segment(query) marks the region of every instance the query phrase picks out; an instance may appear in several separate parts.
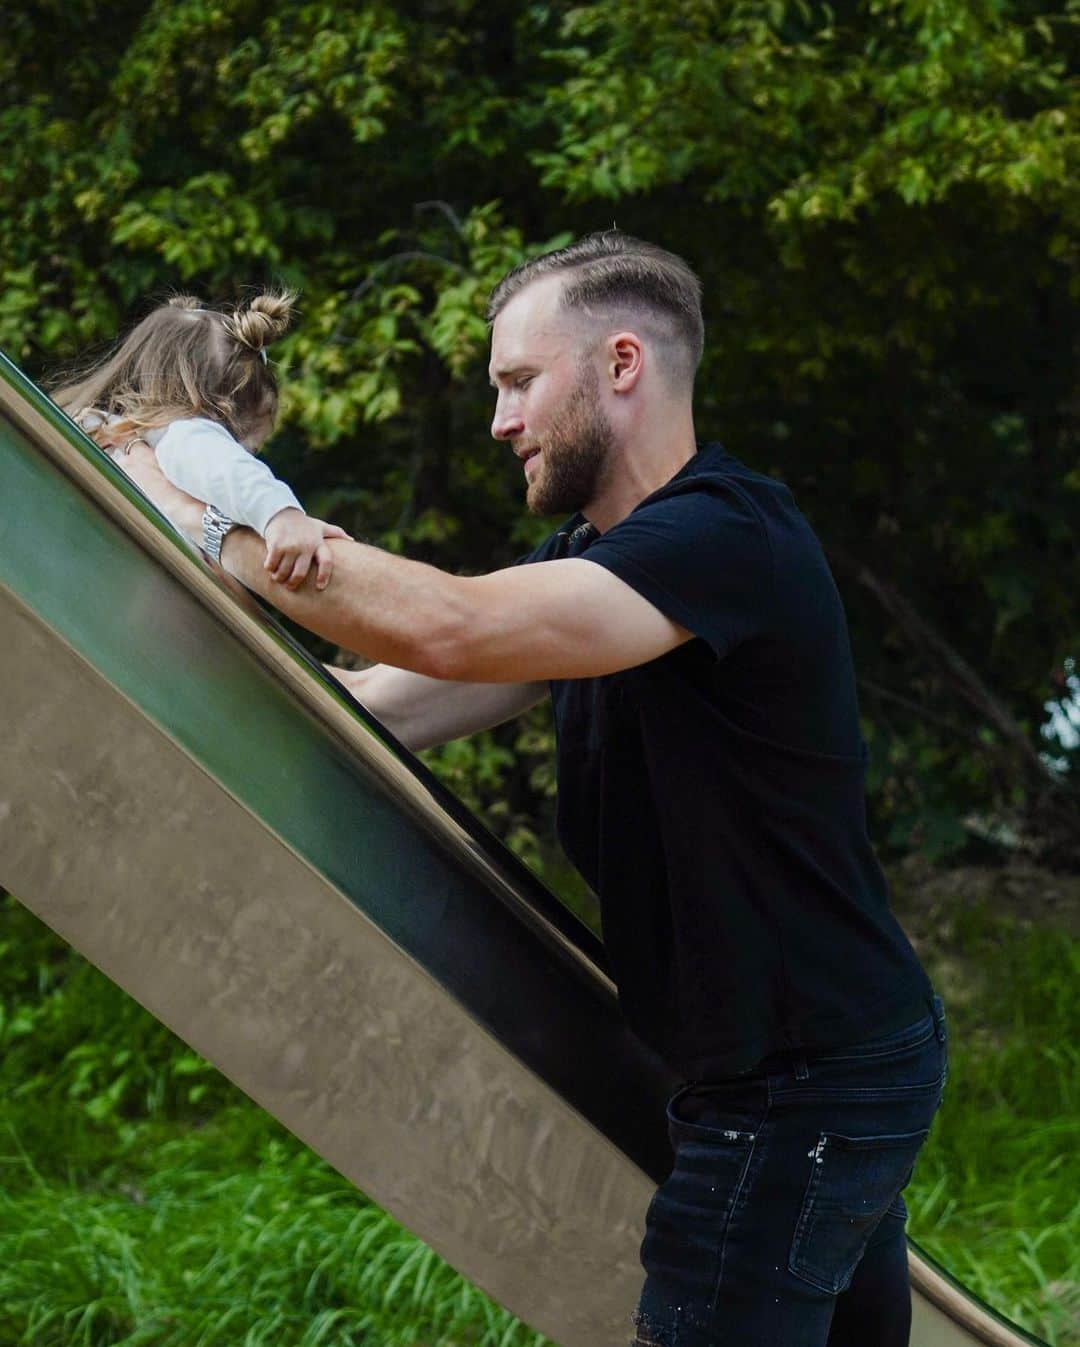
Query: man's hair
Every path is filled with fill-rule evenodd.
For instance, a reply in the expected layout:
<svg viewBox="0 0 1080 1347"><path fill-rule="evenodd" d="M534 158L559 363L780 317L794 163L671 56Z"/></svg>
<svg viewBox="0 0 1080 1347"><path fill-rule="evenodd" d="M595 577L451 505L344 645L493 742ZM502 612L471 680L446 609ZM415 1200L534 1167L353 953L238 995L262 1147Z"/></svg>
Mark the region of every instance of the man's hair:
<svg viewBox="0 0 1080 1347"><path fill-rule="evenodd" d="M702 354L704 339L700 280L683 259L670 252L616 229L590 234L565 247L526 261L509 272L492 291L486 315L490 324L517 293L541 277L564 273L566 278L560 296L560 308L606 315L622 312L644 313L658 320L665 346L675 345L678 349L665 351L671 371L691 383Z"/></svg>
<svg viewBox="0 0 1080 1347"><path fill-rule="evenodd" d="M284 333L289 324L295 296L289 291L268 291L253 297L248 304L224 309L204 307L196 297L180 294L155 307L106 356L51 393L54 401L91 433L107 418L115 418L120 426L134 434L185 417L202 416L222 422L238 439L243 439L265 418L273 418L277 408L278 386L266 359L265 346Z"/></svg>

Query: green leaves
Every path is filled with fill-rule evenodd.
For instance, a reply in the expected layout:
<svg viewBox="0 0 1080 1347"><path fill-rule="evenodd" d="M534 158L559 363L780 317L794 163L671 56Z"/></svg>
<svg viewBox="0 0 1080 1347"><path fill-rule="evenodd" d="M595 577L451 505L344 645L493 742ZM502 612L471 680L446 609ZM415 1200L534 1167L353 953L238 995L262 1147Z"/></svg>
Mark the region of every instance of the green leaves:
<svg viewBox="0 0 1080 1347"><path fill-rule="evenodd" d="M1074 382L1078 329L1078 89L1070 68L1080 17L1072 0L1047 9L960 0L871 0L859 7L779 0L642 0L629 24L611 5L434 0L428 5L128 0L104 13L95 0L77 0L43 18L20 14L12 22L0 108L0 344L35 373L58 367L140 315L149 298L179 285L218 300L271 280L301 289L300 323L272 352L283 378L282 428L269 454L313 509L333 510L351 532L452 569L483 570L514 558L548 525L523 516L519 477L488 435L486 298L497 279L525 257L612 222L683 252L704 279L708 345L698 385L698 430L787 482L825 541L882 574L976 667L1036 744L1050 674L1080 643L1070 584L1080 512ZM1009 794L999 764L987 771L979 720L925 653L905 645L888 613L844 579L860 669L869 681L938 719L874 702L874 722L913 750L898 761L903 797L955 819ZM943 756L935 792L916 768L927 734ZM890 811L874 786L881 830Z"/></svg>
<svg viewBox="0 0 1080 1347"><path fill-rule="evenodd" d="M240 138L241 151L253 162L266 161L293 134L330 115L360 146L376 140L385 132L384 114L393 111L395 100L395 75L407 55L405 35L389 12L372 8L352 11L328 5L281 5L265 19L257 36L246 39L218 64L217 76L229 91L228 101L251 125Z"/></svg>
<svg viewBox="0 0 1080 1347"><path fill-rule="evenodd" d="M111 233L112 242L134 250L148 250L158 254L169 270L185 281L202 274L220 272L232 265L250 267L253 261L273 267L282 260L278 237L282 224L283 209L270 199L260 206L237 192L234 180L226 173L206 173L190 179L180 188L160 187L142 198L128 201L116 212Z"/></svg>
<svg viewBox="0 0 1080 1347"><path fill-rule="evenodd" d="M532 155L544 182L578 199L623 197L700 176L710 199L764 210L775 227L848 220L895 197L909 206L926 206L973 182L1005 195L1067 205L1075 216L1078 137L1078 95L1055 48L1055 29L1042 17L1029 26L996 10L945 2L928 6L881 4L868 24L851 13L841 25L827 6L759 4L684 7L676 21L666 3L637 7L634 25L622 25L604 5L572 9L563 21L563 45L547 54L573 75L549 89L545 109L560 129L559 146ZM1076 31L1076 14L1058 17L1062 39Z"/></svg>

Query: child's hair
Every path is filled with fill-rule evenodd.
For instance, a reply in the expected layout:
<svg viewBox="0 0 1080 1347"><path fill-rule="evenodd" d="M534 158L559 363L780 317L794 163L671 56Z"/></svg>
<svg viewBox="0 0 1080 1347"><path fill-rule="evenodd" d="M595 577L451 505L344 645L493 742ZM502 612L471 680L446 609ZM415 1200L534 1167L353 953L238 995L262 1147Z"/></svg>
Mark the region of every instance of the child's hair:
<svg viewBox="0 0 1080 1347"><path fill-rule="evenodd" d="M51 393L54 401L93 435L106 418L116 418L110 432L135 435L178 419L203 416L222 422L241 442L262 425L272 425L277 408L277 382L267 362L265 346L287 331L296 295L288 291L268 291L254 297L247 305L227 309L208 308L190 295L177 295L152 310L102 359Z"/></svg>

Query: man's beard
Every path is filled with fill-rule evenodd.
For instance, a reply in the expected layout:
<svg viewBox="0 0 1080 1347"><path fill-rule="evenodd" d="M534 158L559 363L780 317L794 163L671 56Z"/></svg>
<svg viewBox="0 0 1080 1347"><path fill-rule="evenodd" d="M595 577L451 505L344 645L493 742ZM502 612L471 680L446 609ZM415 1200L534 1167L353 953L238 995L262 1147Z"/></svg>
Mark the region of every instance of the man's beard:
<svg viewBox="0 0 1080 1347"><path fill-rule="evenodd" d="M568 397L565 407L552 425L547 436L536 445L542 451L539 469L527 488L526 503L531 513L538 515L575 513L584 509L596 498L614 439L614 430L599 405L599 379L592 363L583 365L576 385Z"/></svg>

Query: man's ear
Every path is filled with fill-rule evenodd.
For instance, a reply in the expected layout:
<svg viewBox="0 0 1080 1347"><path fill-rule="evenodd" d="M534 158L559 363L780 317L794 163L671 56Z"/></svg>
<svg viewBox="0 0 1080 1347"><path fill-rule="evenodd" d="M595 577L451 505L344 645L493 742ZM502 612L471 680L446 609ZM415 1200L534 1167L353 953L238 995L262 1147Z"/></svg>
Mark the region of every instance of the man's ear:
<svg viewBox="0 0 1080 1347"><path fill-rule="evenodd" d="M627 393L633 390L641 376L644 364L644 352L641 340L633 331L624 331L613 334L607 341L607 369L613 391L620 393Z"/></svg>

